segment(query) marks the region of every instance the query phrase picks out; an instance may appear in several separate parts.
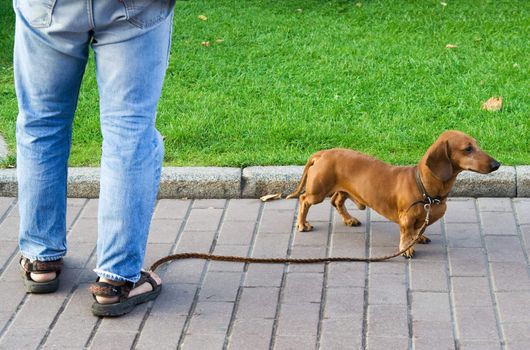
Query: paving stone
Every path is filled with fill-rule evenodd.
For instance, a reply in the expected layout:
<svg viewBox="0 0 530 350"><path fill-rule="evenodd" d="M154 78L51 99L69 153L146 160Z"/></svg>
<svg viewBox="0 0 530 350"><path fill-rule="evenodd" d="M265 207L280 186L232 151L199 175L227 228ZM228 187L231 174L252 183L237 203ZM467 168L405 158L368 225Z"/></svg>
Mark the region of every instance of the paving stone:
<svg viewBox="0 0 530 350"><path fill-rule="evenodd" d="M286 283L283 292L282 304L305 304L309 302L320 303L322 296L322 288L324 276L320 273L287 273Z"/></svg>
<svg viewBox="0 0 530 350"><path fill-rule="evenodd" d="M74 225L71 230L68 236L68 243L77 242L81 242L92 243L96 242L97 238L98 230L98 225L97 218L81 217Z"/></svg>
<svg viewBox="0 0 530 350"><path fill-rule="evenodd" d="M364 288L365 284L365 279L366 263L358 262L348 263L344 263L341 262L329 264L328 268L327 285L328 288L337 287L360 287Z"/></svg>
<svg viewBox="0 0 530 350"><path fill-rule="evenodd" d="M241 274L234 272L208 272L203 283L199 296L199 301L235 301L236 296L241 280Z"/></svg>
<svg viewBox="0 0 530 350"><path fill-rule="evenodd" d="M404 259L395 258L395 259L383 261L384 262L376 262L370 263L370 274L406 274L408 261Z"/></svg>
<svg viewBox="0 0 530 350"><path fill-rule="evenodd" d="M262 215L261 221L259 225L259 233L263 234L264 233L289 234L293 230L294 221L293 212L290 210L265 210Z"/></svg>
<svg viewBox="0 0 530 350"><path fill-rule="evenodd" d="M278 299L279 288L269 287L245 287L242 291L236 316L239 319L268 318L274 318L276 313L276 307Z"/></svg>
<svg viewBox="0 0 530 350"><path fill-rule="evenodd" d="M425 345L427 339L437 340L441 340L441 344L446 344L444 340L451 340L452 343L454 343L453 334L453 326L451 322L443 321L436 321L423 320L419 321L412 321L412 333L415 340L421 340L420 342Z"/></svg>
<svg viewBox="0 0 530 350"><path fill-rule="evenodd" d="M528 265L524 262L496 262L490 264L492 273L493 287L495 291L524 291L522 290L530 291L530 279L528 275Z"/></svg>
<svg viewBox="0 0 530 350"><path fill-rule="evenodd" d="M366 239L364 234L354 233L334 233L331 238L331 249L330 254L333 256L340 256L357 257L362 258L366 257Z"/></svg>
<svg viewBox="0 0 530 350"><path fill-rule="evenodd" d="M229 200L228 202L224 220L227 221L248 221L255 222L257 221L262 204L262 202L256 199L239 199L237 200Z"/></svg>
<svg viewBox="0 0 530 350"><path fill-rule="evenodd" d="M487 307L492 307L492 303L489 282L487 277L452 277L451 280L453 291L454 307L476 307L480 306Z"/></svg>
<svg viewBox="0 0 530 350"><path fill-rule="evenodd" d="M326 257L326 246L293 246L291 253L291 257L300 259L309 258L322 258ZM304 264L298 264L294 263L289 265L288 270L290 272L307 272L311 273L315 272L319 273L323 273L325 265L324 263Z"/></svg>
<svg viewBox="0 0 530 350"><path fill-rule="evenodd" d="M409 349L409 339L405 337L389 337L380 336L376 337L371 337L367 338L367 349L372 350L390 350L388 349L402 350Z"/></svg>
<svg viewBox="0 0 530 350"><path fill-rule="evenodd" d="M471 247L482 247L482 244L479 226L478 223L446 223L446 229L447 245L450 247L460 248Z"/></svg>
<svg viewBox="0 0 530 350"><path fill-rule="evenodd" d="M499 198L485 197L477 198L478 206L481 212L501 211L510 212L512 211L511 200L510 198Z"/></svg>
<svg viewBox="0 0 530 350"><path fill-rule="evenodd" d="M429 233L428 237L432 240L429 244L415 244L415 253L413 261L416 262L421 262L425 261L438 262L446 261L447 259L446 248L441 235L430 235Z"/></svg>
<svg viewBox="0 0 530 350"><path fill-rule="evenodd" d="M367 226L366 227L367 221L367 211L360 211L355 209L351 209L351 206L346 205L348 211L350 215L358 219L361 223L361 225L352 227L353 226L348 226L344 224L342 219L336 210L333 210L333 216L332 229L334 233L346 233L350 234L357 233L365 233Z"/></svg>
<svg viewBox="0 0 530 350"><path fill-rule="evenodd" d="M360 349L362 342L361 336L356 336L349 334L345 334L340 336L323 334L321 338L320 345L320 349L325 350L331 350Z"/></svg>
<svg viewBox="0 0 530 350"><path fill-rule="evenodd" d="M296 230L294 234L294 241L293 245L296 246L326 247L328 242L329 234L327 230L321 229L317 229L312 231L306 232L300 232Z"/></svg>
<svg viewBox="0 0 530 350"><path fill-rule="evenodd" d="M348 318L357 315L363 315L364 295L364 288L328 288L326 291L326 303L324 311L324 317L329 319L338 318Z"/></svg>
<svg viewBox="0 0 530 350"><path fill-rule="evenodd" d="M399 233L399 226L392 222L373 222L371 228L371 236L370 247L398 247L400 234Z"/></svg>
<svg viewBox="0 0 530 350"><path fill-rule="evenodd" d="M457 307L455 310L455 314L457 333L460 339L473 340L498 340L498 331L493 308L489 307Z"/></svg>
<svg viewBox="0 0 530 350"><path fill-rule="evenodd" d="M12 197L0 197L0 218L7 214L10 209L11 211L11 209L16 202L16 199Z"/></svg>
<svg viewBox="0 0 530 350"><path fill-rule="evenodd" d="M473 199L457 199L449 198L447 204L447 209L445 214L444 219L446 223L461 223L478 222L478 218L476 213L475 200Z"/></svg>
<svg viewBox="0 0 530 350"><path fill-rule="evenodd" d="M299 348L302 349L310 349L315 347L316 343L316 336L298 335L289 335L287 336L281 335L276 337L276 340L274 349L281 350L290 350Z"/></svg>
<svg viewBox="0 0 530 350"><path fill-rule="evenodd" d="M226 199L197 199L193 201L192 208L213 209L218 208L216 209L221 209L225 208L227 201Z"/></svg>
<svg viewBox="0 0 530 350"><path fill-rule="evenodd" d="M153 219L167 219L182 220L185 218L190 206L192 202L191 200L160 199L159 199L156 206L153 216Z"/></svg>
<svg viewBox="0 0 530 350"><path fill-rule="evenodd" d="M497 350L502 349L502 345L501 345L500 341L482 340L464 340L459 343L460 347L460 349L465 350Z"/></svg>
<svg viewBox="0 0 530 350"><path fill-rule="evenodd" d="M518 220L518 223L522 225L525 224L530 224L530 198L515 198L512 200L515 208Z"/></svg>
<svg viewBox="0 0 530 350"><path fill-rule="evenodd" d="M443 322L451 322L450 308L449 303L449 297L448 293L424 292L412 292L412 304L411 308L413 321L426 321L430 322L434 321Z"/></svg>
<svg viewBox="0 0 530 350"><path fill-rule="evenodd" d="M513 291L508 292L496 292L497 305L500 316L500 322L504 323L507 322L525 322L530 323L530 291Z"/></svg>
<svg viewBox="0 0 530 350"><path fill-rule="evenodd" d="M454 340L452 337L442 338L420 337L422 338L414 338L413 342L415 350L450 350L454 349Z"/></svg>
<svg viewBox="0 0 530 350"><path fill-rule="evenodd" d="M208 253L212 245L212 242L216 235L216 231L183 231L178 241L176 249L178 253L189 252L197 252Z"/></svg>
<svg viewBox="0 0 530 350"><path fill-rule="evenodd" d="M491 262L521 262L525 261L521 244L520 240L518 236L485 236L485 244L487 249L488 255L488 260Z"/></svg>
<svg viewBox="0 0 530 350"><path fill-rule="evenodd" d="M154 219L151 223L149 236L148 237L148 242L153 243L171 243L175 242L177 236L180 231L183 222L181 220L169 219Z"/></svg>
<svg viewBox="0 0 530 350"><path fill-rule="evenodd" d="M14 241L3 241L1 245L0 246L0 274L9 262L12 257L17 257L18 247L18 242Z"/></svg>
<svg viewBox="0 0 530 350"><path fill-rule="evenodd" d="M194 350L198 349L205 350L215 350L222 349L226 337L222 334L190 334L185 337L181 348L188 350Z"/></svg>
<svg viewBox="0 0 530 350"><path fill-rule="evenodd" d="M288 248L289 240L289 235L283 234L258 234L255 241L254 248L252 254L253 257L266 257L275 258L286 257Z"/></svg>
<svg viewBox="0 0 530 350"><path fill-rule="evenodd" d="M22 327L12 328L5 334L4 334L0 340L0 349L37 349L42 339L47 332L47 328L46 326L37 328Z"/></svg>
<svg viewBox="0 0 530 350"><path fill-rule="evenodd" d="M369 288L368 301L370 305L407 305L407 284L404 275L394 275L370 274L369 279Z"/></svg>
<svg viewBox="0 0 530 350"><path fill-rule="evenodd" d="M228 329L229 323L234 305L232 302L215 302L199 301L196 306L194 313L192 316L186 337L189 334L217 334L224 335Z"/></svg>
<svg viewBox="0 0 530 350"><path fill-rule="evenodd" d="M246 278L244 284L249 287L280 287L281 283L283 277L284 265L270 264L250 264L247 271Z"/></svg>
<svg viewBox="0 0 530 350"><path fill-rule="evenodd" d="M407 314L407 310L406 306L388 305L368 305L368 327L367 334L368 338L390 337L401 338L399 337L408 338Z"/></svg>
<svg viewBox="0 0 530 350"><path fill-rule="evenodd" d="M320 305L313 303L304 303L300 304L282 304L278 320L277 336L288 335L288 336L297 335L302 335L308 337L315 336L318 328L319 319Z"/></svg>
<svg viewBox="0 0 530 350"><path fill-rule="evenodd" d="M416 291L441 291L443 292L448 291L447 280L447 271L446 262L417 261L415 260L410 263L410 289Z"/></svg>
<svg viewBox="0 0 530 350"><path fill-rule="evenodd" d="M449 264L449 271L451 276L487 276L487 270L485 253L482 248L448 248Z"/></svg>
<svg viewBox="0 0 530 350"><path fill-rule="evenodd" d="M481 217L483 232L484 235L517 235L517 230L515 220L512 212L481 212Z"/></svg>
<svg viewBox="0 0 530 350"><path fill-rule="evenodd" d="M179 262L167 265L166 265L159 270L163 278L164 282L172 283L195 284L199 283L201 279L202 272L207 261L201 260L183 260Z"/></svg>
<svg viewBox="0 0 530 350"><path fill-rule="evenodd" d="M241 349L268 350L270 344L274 320L270 319L250 319L238 320L236 319L233 325L231 337L228 346L229 349L235 349L233 350Z"/></svg>
<svg viewBox="0 0 530 350"><path fill-rule="evenodd" d="M185 226L185 231L216 231L219 225L223 211L223 209L206 209L199 208L195 209L192 209L189 216Z"/></svg>
<svg viewBox="0 0 530 350"><path fill-rule="evenodd" d="M510 350L528 350L530 347L530 340L523 339L525 340L508 341L506 345L506 348Z"/></svg>
<svg viewBox="0 0 530 350"><path fill-rule="evenodd" d="M220 229L220 232L217 240L217 244L226 245L248 245L250 244L255 231L256 223L251 221L224 221Z"/></svg>
<svg viewBox="0 0 530 350"><path fill-rule="evenodd" d="M9 216L4 219L0 225L0 242L11 241L18 242L19 228L19 218Z"/></svg>
<svg viewBox="0 0 530 350"><path fill-rule="evenodd" d="M503 328L503 333L508 342L512 341L523 340L530 340L529 323L527 322L505 322L501 323L502 330Z"/></svg>
<svg viewBox="0 0 530 350"><path fill-rule="evenodd" d="M248 246L231 245L216 245L214 249L213 254L219 255L238 256L244 257L247 256L249 248ZM209 265L209 271L214 271L237 272L242 272L244 268L245 264L243 263L231 262L215 261L211 261Z"/></svg>

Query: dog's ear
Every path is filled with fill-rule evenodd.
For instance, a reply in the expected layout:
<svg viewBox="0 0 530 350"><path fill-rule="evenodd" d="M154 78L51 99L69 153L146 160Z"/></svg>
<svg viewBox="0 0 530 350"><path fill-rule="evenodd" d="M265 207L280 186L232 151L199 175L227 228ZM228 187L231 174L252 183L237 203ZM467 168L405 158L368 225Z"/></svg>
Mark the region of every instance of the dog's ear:
<svg viewBox="0 0 530 350"><path fill-rule="evenodd" d="M433 147L430 151L426 160L426 164L428 167L438 179L444 182L449 180L453 174L453 168L452 163L450 157L450 150L448 141L443 141L433 146Z"/></svg>

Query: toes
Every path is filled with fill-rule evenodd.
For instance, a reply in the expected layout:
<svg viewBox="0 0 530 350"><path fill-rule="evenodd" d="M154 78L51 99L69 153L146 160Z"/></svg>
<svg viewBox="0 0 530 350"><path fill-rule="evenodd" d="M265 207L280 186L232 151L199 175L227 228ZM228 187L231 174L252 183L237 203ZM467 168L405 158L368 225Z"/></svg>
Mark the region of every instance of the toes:
<svg viewBox="0 0 530 350"><path fill-rule="evenodd" d="M344 221L345 225L350 226L359 226L361 225L360 221L354 218L350 219Z"/></svg>
<svg viewBox="0 0 530 350"><path fill-rule="evenodd" d="M419 239L418 243L421 244L427 244L431 242L431 238L430 240L427 236L423 236Z"/></svg>
<svg viewBox="0 0 530 350"><path fill-rule="evenodd" d="M314 228L309 223L305 223L303 224L299 224L298 227L299 232L307 232L312 230Z"/></svg>
<svg viewBox="0 0 530 350"><path fill-rule="evenodd" d="M415 253L414 249L411 248L409 249L402 254L402 256L406 258L407 259L412 259Z"/></svg>

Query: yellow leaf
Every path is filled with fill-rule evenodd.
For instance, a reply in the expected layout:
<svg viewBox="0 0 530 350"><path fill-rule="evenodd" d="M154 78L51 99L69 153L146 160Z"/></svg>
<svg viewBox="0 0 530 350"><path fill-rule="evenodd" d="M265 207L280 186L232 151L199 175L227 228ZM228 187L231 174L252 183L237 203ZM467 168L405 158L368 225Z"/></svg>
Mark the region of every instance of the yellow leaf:
<svg viewBox="0 0 530 350"><path fill-rule="evenodd" d="M208 47L210 46L210 42L208 41L204 41L200 44L203 46Z"/></svg>
<svg viewBox="0 0 530 350"><path fill-rule="evenodd" d="M219 38L215 40L216 43L220 43L224 42L224 39L220 38Z"/></svg>
<svg viewBox="0 0 530 350"><path fill-rule="evenodd" d="M265 195L261 197L260 198L261 201L265 202L271 200L281 199L281 193L277 193L275 194L271 194Z"/></svg>
<svg viewBox="0 0 530 350"><path fill-rule="evenodd" d="M207 20L207 16L203 15L199 15L198 18L203 21L206 21Z"/></svg>
<svg viewBox="0 0 530 350"><path fill-rule="evenodd" d="M456 48L459 46L452 44L448 44L447 43L446 48L451 49Z"/></svg>
<svg viewBox="0 0 530 350"><path fill-rule="evenodd" d="M482 104L482 109L485 110L493 112L498 111L502 109L502 104L503 100L502 97L492 97Z"/></svg>

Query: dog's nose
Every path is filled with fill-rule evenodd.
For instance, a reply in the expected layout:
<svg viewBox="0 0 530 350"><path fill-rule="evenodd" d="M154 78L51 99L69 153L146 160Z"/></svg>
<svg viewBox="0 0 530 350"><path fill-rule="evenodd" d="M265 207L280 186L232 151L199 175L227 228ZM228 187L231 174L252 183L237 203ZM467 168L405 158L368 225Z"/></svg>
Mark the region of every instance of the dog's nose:
<svg viewBox="0 0 530 350"><path fill-rule="evenodd" d="M499 168L501 164L497 161L496 160L492 160L490 164L491 171L495 171Z"/></svg>

